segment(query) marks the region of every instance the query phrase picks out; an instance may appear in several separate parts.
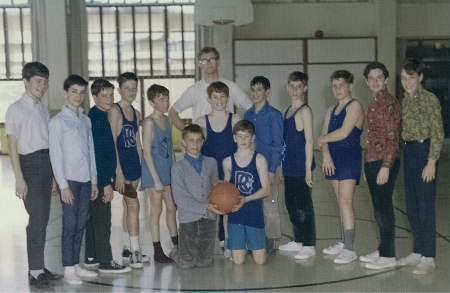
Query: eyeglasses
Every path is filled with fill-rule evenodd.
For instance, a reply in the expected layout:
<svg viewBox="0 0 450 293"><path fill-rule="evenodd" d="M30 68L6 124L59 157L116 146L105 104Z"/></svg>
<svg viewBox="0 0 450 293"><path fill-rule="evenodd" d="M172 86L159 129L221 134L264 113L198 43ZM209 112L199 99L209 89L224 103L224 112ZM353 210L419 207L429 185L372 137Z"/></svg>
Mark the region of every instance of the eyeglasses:
<svg viewBox="0 0 450 293"><path fill-rule="evenodd" d="M203 59L199 60L199 63L203 65L207 64L207 62L209 62L213 64L217 62L218 60L218 58L211 58L207 59Z"/></svg>

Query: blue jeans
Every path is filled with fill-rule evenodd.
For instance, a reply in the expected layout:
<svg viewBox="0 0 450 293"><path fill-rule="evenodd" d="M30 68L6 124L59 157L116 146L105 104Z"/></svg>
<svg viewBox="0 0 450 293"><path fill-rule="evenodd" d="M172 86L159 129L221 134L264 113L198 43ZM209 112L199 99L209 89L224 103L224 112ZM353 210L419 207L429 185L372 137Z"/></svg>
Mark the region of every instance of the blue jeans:
<svg viewBox="0 0 450 293"><path fill-rule="evenodd" d="M87 219L91 194L92 186L90 181L82 183L68 180L69 187L72 192L74 198L72 206L61 201L63 213L62 218L63 222L62 241L62 245L61 249L62 253L62 262L64 267L79 264L80 252L84 230L86 226Z"/></svg>

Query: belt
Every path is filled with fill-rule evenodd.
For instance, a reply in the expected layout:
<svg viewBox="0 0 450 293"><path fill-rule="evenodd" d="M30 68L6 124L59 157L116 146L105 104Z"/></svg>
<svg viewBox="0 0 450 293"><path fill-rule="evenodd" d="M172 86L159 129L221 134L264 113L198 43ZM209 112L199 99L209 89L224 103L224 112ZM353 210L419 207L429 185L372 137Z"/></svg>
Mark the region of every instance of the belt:
<svg viewBox="0 0 450 293"><path fill-rule="evenodd" d="M49 149L43 149L36 151L30 154L49 154Z"/></svg>
<svg viewBox="0 0 450 293"><path fill-rule="evenodd" d="M426 138L428 139L419 140L411 141L404 141L404 144L407 145L416 145L424 143L428 143L430 140L430 138Z"/></svg>

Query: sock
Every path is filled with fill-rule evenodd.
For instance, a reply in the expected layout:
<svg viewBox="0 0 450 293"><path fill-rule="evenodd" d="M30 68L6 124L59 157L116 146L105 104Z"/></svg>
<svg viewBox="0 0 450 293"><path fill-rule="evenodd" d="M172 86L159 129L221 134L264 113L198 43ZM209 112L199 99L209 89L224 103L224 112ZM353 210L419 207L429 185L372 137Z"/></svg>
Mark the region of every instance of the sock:
<svg viewBox="0 0 450 293"><path fill-rule="evenodd" d="M67 266L65 267L64 268L64 273L65 275L69 273L75 273L75 266Z"/></svg>
<svg viewBox="0 0 450 293"><path fill-rule="evenodd" d="M30 275L37 279L37 278L40 274L44 273L44 270L42 269L40 270L30 270Z"/></svg>
<svg viewBox="0 0 450 293"><path fill-rule="evenodd" d="M154 260L161 263L167 263L173 261L167 256L166 256L162 249L160 241L156 242L153 242L154 250Z"/></svg>
<svg viewBox="0 0 450 293"><path fill-rule="evenodd" d="M171 236L172 242L174 246L177 246L178 244L178 235L174 235L176 236Z"/></svg>
<svg viewBox="0 0 450 293"><path fill-rule="evenodd" d="M355 229L347 229L349 230L344 230L344 249L351 250L349 251L354 251L354 245Z"/></svg>
<svg viewBox="0 0 450 293"><path fill-rule="evenodd" d="M128 232L123 232L123 244L124 250L128 249L129 251L130 247L130 236Z"/></svg>
<svg viewBox="0 0 450 293"><path fill-rule="evenodd" d="M139 243L139 236L130 236L129 239L131 245L131 249L132 251L136 251L140 250Z"/></svg>

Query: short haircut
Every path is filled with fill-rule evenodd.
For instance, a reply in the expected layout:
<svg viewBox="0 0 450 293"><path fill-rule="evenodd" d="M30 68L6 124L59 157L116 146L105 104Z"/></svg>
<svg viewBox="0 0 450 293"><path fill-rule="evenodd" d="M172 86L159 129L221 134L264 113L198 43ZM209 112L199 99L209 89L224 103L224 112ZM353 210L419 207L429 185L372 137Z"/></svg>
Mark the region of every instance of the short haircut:
<svg viewBox="0 0 450 293"><path fill-rule="evenodd" d="M184 139L188 133L199 134L205 139L204 134L202 129L199 125L195 124L191 124L189 125L184 127L184 128L182 131L182 139Z"/></svg>
<svg viewBox="0 0 450 293"><path fill-rule="evenodd" d="M253 78L250 83L250 86L253 86L259 84L263 85L264 89L266 90L270 89L270 82L266 77L262 76L257 76Z"/></svg>
<svg viewBox="0 0 450 293"><path fill-rule="evenodd" d="M204 47L198 52L197 57L200 61L200 59L203 54L214 53L216 59L220 59L220 55L216 48L214 47Z"/></svg>
<svg viewBox="0 0 450 293"><path fill-rule="evenodd" d="M291 73L290 73L288 77L288 84L290 81L297 82L295 81L300 81L305 85L309 84L308 83L308 75L307 75L304 73L299 71L295 71Z"/></svg>
<svg viewBox="0 0 450 293"><path fill-rule="evenodd" d="M209 98L210 98L213 92L222 93L224 93L228 98L229 94L229 90L228 86L225 83L218 81L210 84L207 88L207 93Z"/></svg>
<svg viewBox="0 0 450 293"><path fill-rule="evenodd" d="M251 121L247 120L244 119L239 121L234 125L232 130L234 136L238 131L247 132L249 133L253 136L255 133L255 127L253 123Z"/></svg>
<svg viewBox="0 0 450 293"><path fill-rule="evenodd" d="M367 79L368 79L368 74L369 74L371 70L378 69L380 69L383 73L384 77L387 78L389 77L389 73L387 69L383 63L375 61L376 62L371 62L367 64L363 72L364 77Z"/></svg>
<svg viewBox="0 0 450 293"><path fill-rule="evenodd" d="M165 87L161 85L155 84L154 84L150 86L147 91L147 97L149 101L154 101L155 98L159 95L169 96L169 90Z"/></svg>
<svg viewBox="0 0 450 293"><path fill-rule="evenodd" d="M340 78L344 79L348 84L352 84L354 80L354 75L348 71L346 70L338 70L334 72L333 73L330 78L331 82Z"/></svg>
<svg viewBox="0 0 450 293"><path fill-rule="evenodd" d="M411 59L406 59L402 64L400 70L405 70L406 73L410 75L417 73L418 75L423 74L423 73L425 66L423 62L419 59L415 58L409 58Z"/></svg>
<svg viewBox="0 0 450 293"><path fill-rule="evenodd" d="M65 79L63 86L64 91L68 91L69 88L73 85L77 85L87 87L88 83L85 79L78 75L73 74L71 75Z"/></svg>
<svg viewBox="0 0 450 293"><path fill-rule="evenodd" d="M25 65L22 70L22 79L25 79L29 81L31 77L36 76L44 77L44 78L48 79L49 77L49 71L47 67L43 64L39 62L32 62L25 64Z"/></svg>
<svg viewBox="0 0 450 293"><path fill-rule="evenodd" d="M134 80L134 81L138 82L138 78L135 73L129 72L124 72L126 73L122 73L117 79L117 81L119 85L119 87L121 87L123 83L124 83L130 80Z"/></svg>
<svg viewBox="0 0 450 293"><path fill-rule="evenodd" d="M100 79L96 79L91 86L90 91L91 89L91 93L93 96L97 96L102 90L110 88L114 89L115 88L113 84L110 82L108 80L99 78Z"/></svg>

